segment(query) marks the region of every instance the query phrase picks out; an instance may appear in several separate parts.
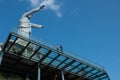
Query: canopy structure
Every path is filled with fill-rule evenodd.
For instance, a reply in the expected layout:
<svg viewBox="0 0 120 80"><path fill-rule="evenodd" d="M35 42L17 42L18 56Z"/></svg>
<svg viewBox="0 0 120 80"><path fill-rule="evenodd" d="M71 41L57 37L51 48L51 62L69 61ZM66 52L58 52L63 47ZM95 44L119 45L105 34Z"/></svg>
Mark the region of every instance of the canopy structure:
<svg viewBox="0 0 120 80"><path fill-rule="evenodd" d="M18 74L23 74L21 75L27 74L31 76L38 75L38 78L42 80L52 80L50 79L57 80L110 80L110 79L107 73L103 68L93 65L89 62L87 62L83 60L75 58L63 52L61 52L55 49L51 48L50 47L43 44L42 44L30 39L28 39L19 35L19 34L11 32L8 37L8 38L5 43L3 49L2 47L3 59L0 67L0 71L7 72L12 72ZM57 76L57 79L53 79L56 78ZM39 69L38 67L39 65Z"/></svg>

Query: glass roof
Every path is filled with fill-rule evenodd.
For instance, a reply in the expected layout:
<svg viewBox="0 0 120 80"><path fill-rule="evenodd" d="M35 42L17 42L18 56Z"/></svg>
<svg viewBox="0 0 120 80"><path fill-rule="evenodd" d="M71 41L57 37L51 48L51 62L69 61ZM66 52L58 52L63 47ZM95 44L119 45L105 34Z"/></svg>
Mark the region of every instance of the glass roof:
<svg viewBox="0 0 120 80"><path fill-rule="evenodd" d="M110 80L105 71L95 66L85 63L83 62L85 61L82 61L67 55L64 53L62 53L54 49L50 48L49 47L44 45L28 39L24 38L19 35L15 33L11 33L8 38L8 40L7 40L3 49L6 52L11 54L18 55L24 58L34 61L38 63L44 64L48 66L53 66L55 68L66 71L67 72L75 74L79 76L82 76L89 79L96 80L98 79L103 80Z"/></svg>

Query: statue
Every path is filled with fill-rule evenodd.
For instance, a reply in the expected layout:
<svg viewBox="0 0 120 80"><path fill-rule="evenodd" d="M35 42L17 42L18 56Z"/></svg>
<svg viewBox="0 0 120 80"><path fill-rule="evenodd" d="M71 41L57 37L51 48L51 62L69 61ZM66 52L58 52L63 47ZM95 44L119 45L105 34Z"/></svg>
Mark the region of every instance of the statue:
<svg viewBox="0 0 120 80"><path fill-rule="evenodd" d="M58 45L57 48L58 51L63 53L63 49L62 45Z"/></svg>
<svg viewBox="0 0 120 80"><path fill-rule="evenodd" d="M43 26L41 25L35 24L30 22L30 20L32 16L32 14L33 14L39 11L45 7L44 5L39 7L38 7L27 12L23 14L23 15L19 22L19 27L18 34L19 34L27 38L29 38L31 33L31 29L34 28L43 28Z"/></svg>

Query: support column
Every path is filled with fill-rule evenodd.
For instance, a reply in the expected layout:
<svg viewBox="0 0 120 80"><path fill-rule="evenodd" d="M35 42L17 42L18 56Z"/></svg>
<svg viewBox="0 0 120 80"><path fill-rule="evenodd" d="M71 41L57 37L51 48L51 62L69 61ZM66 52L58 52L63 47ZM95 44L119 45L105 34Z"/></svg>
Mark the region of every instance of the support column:
<svg viewBox="0 0 120 80"><path fill-rule="evenodd" d="M61 71L62 80L65 80L64 73L65 72Z"/></svg>
<svg viewBox="0 0 120 80"><path fill-rule="evenodd" d="M29 80L31 79L27 76L29 75L26 75L26 79L24 80Z"/></svg>
<svg viewBox="0 0 120 80"><path fill-rule="evenodd" d="M42 79L41 78L41 75L40 77L41 73L40 64L38 64L38 80Z"/></svg>
<svg viewBox="0 0 120 80"><path fill-rule="evenodd" d="M0 65L1 65L3 58L3 52L0 52Z"/></svg>

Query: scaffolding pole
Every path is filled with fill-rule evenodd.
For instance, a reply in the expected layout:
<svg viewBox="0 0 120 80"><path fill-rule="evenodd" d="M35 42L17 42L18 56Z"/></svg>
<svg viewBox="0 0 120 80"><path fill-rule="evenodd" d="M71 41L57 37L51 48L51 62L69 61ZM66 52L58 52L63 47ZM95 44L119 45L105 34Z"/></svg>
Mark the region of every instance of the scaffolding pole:
<svg viewBox="0 0 120 80"><path fill-rule="evenodd" d="M65 80L64 73L65 72L61 71L62 79L63 80Z"/></svg>
<svg viewBox="0 0 120 80"><path fill-rule="evenodd" d="M39 77L41 77L40 74L41 76L40 72L41 74L40 64L38 64L38 80L42 79Z"/></svg>

